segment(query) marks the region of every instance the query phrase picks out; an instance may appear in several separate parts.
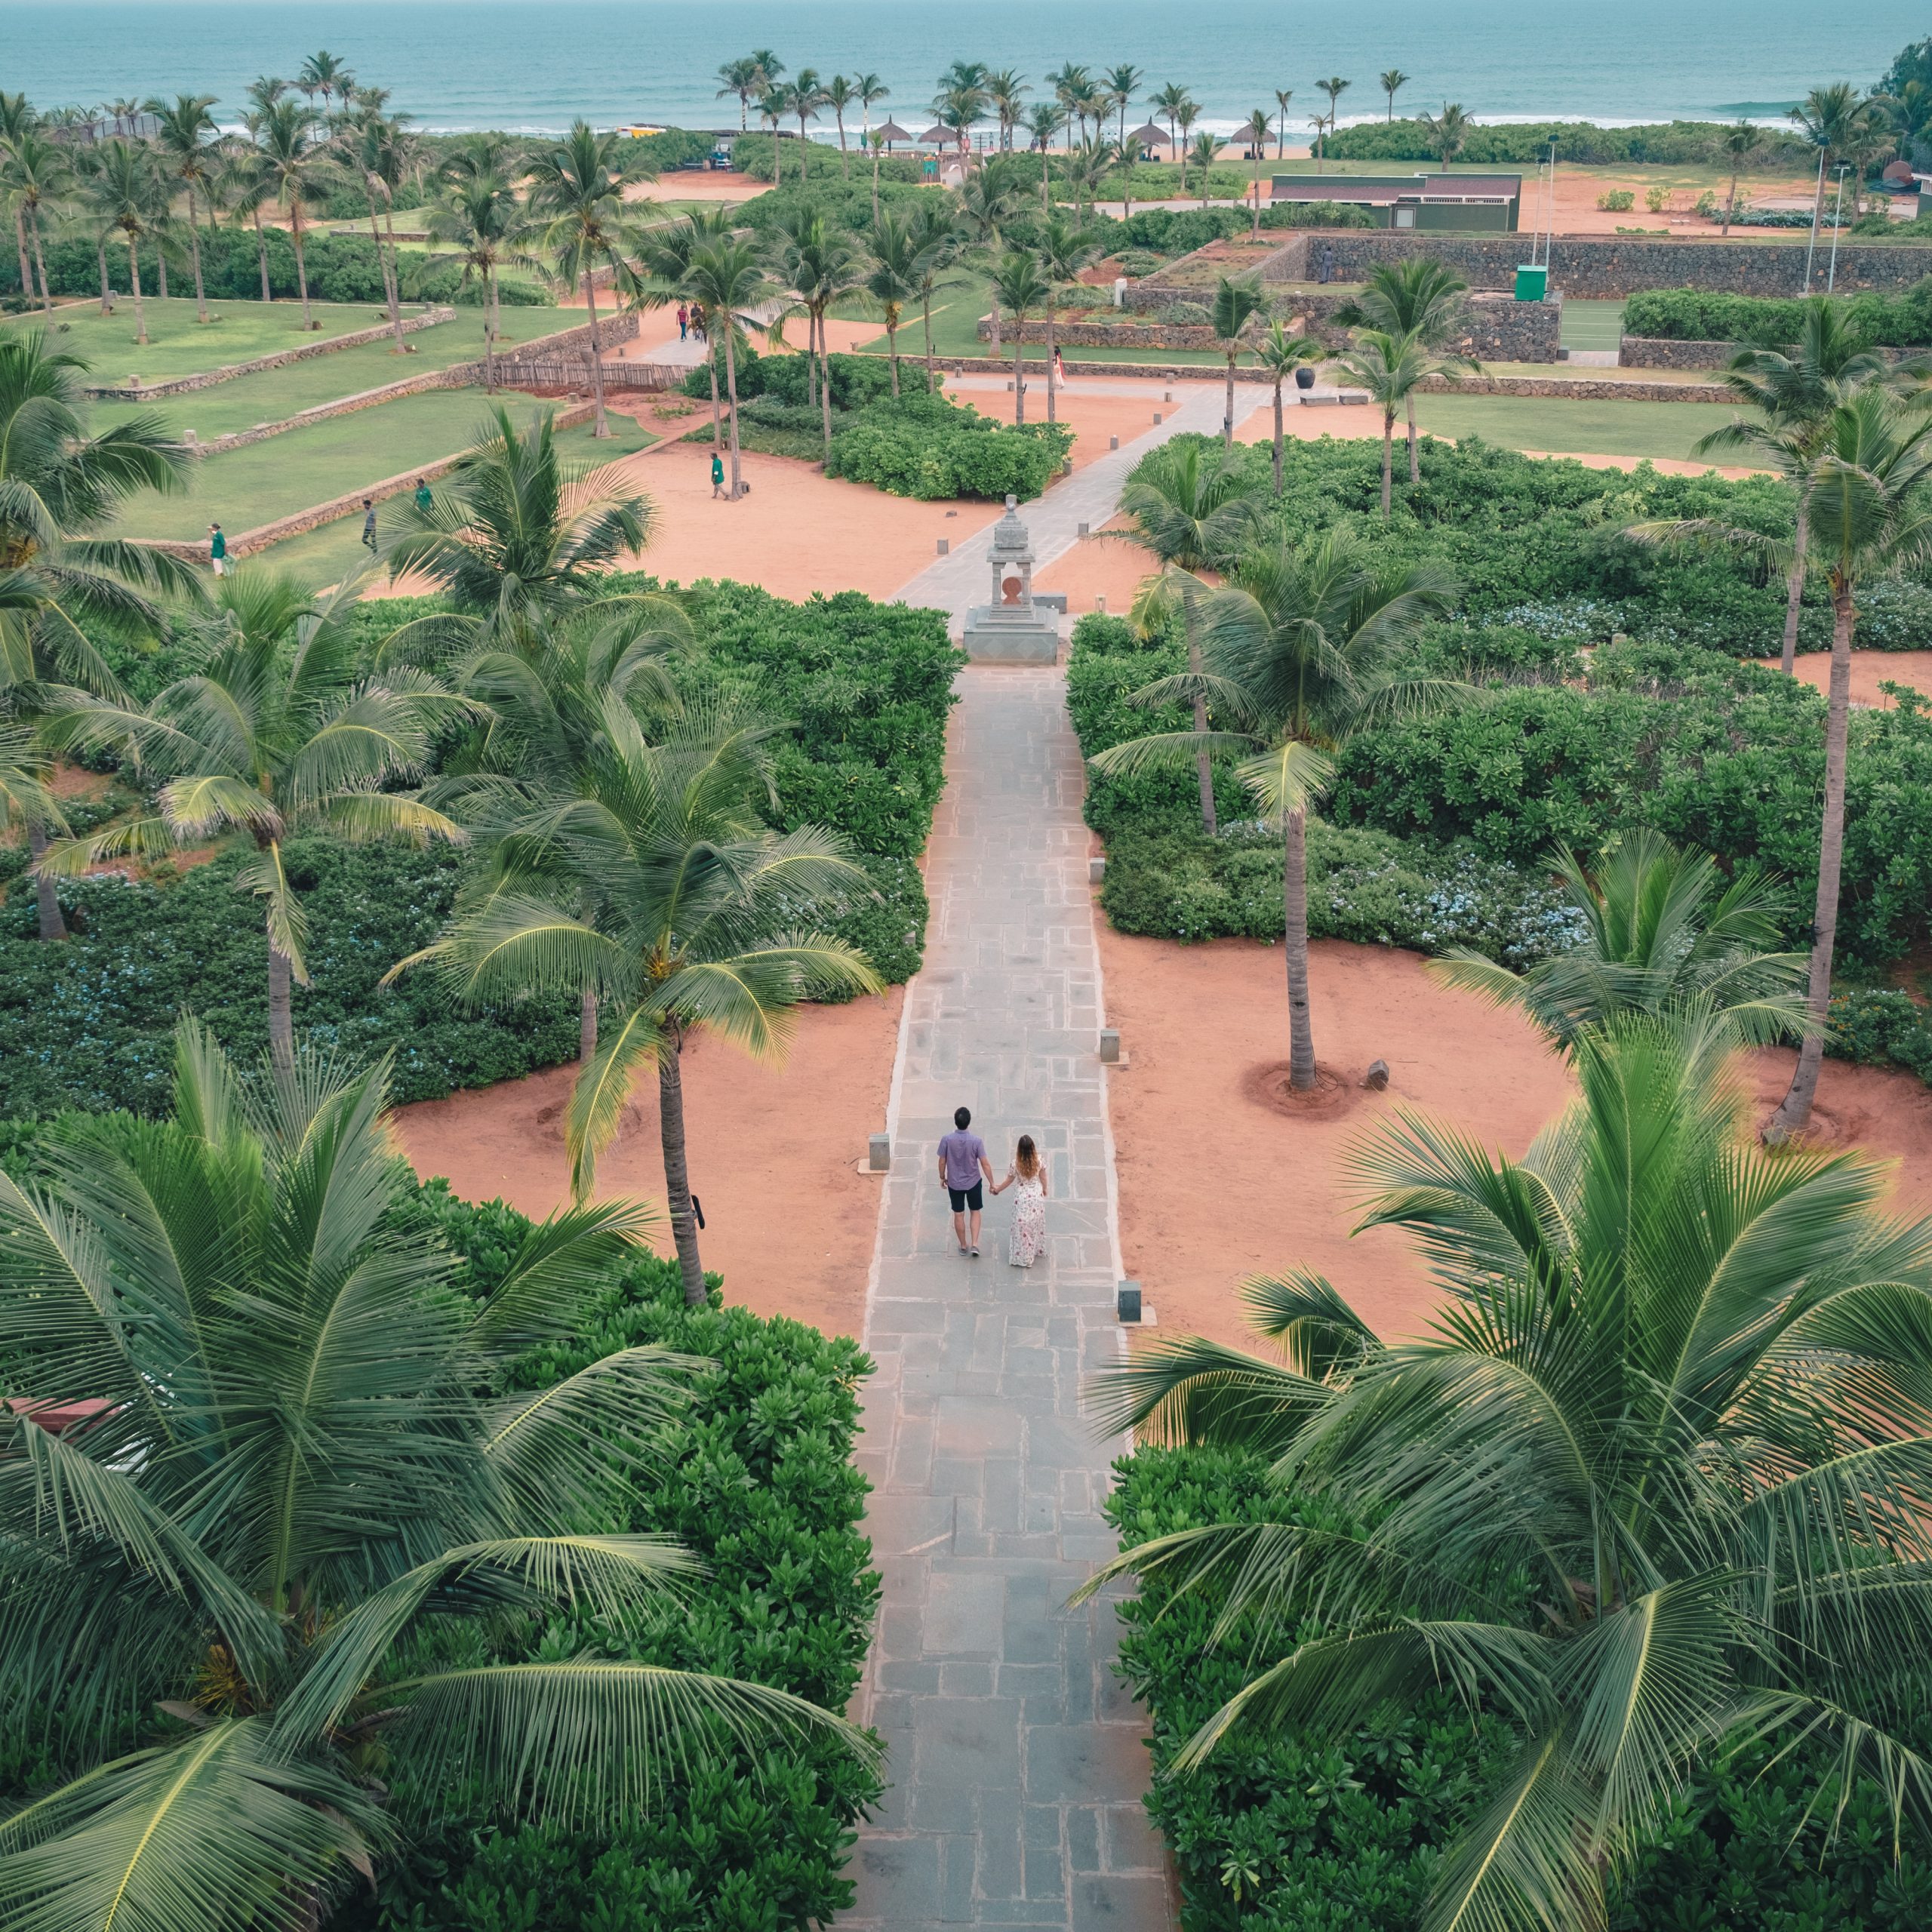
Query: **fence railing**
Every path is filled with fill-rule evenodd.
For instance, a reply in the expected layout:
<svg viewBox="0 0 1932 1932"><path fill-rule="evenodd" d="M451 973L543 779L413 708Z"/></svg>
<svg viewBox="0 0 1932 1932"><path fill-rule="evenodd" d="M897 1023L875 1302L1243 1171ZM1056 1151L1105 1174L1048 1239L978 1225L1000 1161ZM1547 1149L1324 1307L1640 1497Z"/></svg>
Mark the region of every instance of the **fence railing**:
<svg viewBox="0 0 1932 1932"><path fill-rule="evenodd" d="M566 356L530 360L499 359L497 371L499 382L519 387L589 389L590 384L588 361L583 356ZM689 372L686 368L675 365L626 361L604 364L603 380L606 391L666 391L676 387Z"/></svg>

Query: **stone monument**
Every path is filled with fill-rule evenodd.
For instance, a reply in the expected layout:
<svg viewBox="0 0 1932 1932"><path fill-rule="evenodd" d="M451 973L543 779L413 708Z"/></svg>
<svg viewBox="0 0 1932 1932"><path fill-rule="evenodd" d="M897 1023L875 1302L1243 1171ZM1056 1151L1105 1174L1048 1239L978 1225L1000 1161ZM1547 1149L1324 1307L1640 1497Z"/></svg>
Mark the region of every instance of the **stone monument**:
<svg viewBox="0 0 1932 1932"><path fill-rule="evenodd" d="M1032 589L1032 555L1027 527L1017 515L1017 498L1008 495L1004 513L993 529L989 556L992 600L987 605L969 608L964 623L962 645L974 662L1053 663L1058 654L1059 629L1055 613L1037 607Z"/></svg>

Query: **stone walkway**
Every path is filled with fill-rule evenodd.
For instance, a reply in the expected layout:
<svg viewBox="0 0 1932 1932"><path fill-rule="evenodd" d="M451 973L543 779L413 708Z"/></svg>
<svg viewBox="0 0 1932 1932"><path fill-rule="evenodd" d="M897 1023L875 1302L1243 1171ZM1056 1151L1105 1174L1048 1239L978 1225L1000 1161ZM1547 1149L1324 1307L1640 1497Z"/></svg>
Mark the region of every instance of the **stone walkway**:
<svg viewBox="0 0 1932 1932"><path fill-rule="evenodd" d="M857 1848L857 1903L841 1926L894 1932L951 1925L1018 1925L1164 1932L1172 1925L1164 1854L1140 1804L1149 1778L1141 1717L1110 1670L1115 1620L1105 1602L1068 1613L1067 1596L1115 1546L1100 1509L1120 1443L1098 1441L1078 1410L1081 1378L1118 1353L1112 1293L1120 1269L1104 1076L1095 1054L1103 1012L1080 808L1082 774L1057 669L972 669L963 673L927 875L934 908L924 968L909 988L889 1121L894 1160L884 1185L866 1338L875 1361L858 1460L875 1487L866 1524L884 1583L884 1603L857 1712L889 1744L891 1789ZM989 1203L980 1260L959 1255L934 1166L935 1143L963 1103L1003 1174L1017 1134L1030 1131L1051 1165L1048 1251L1030 1272L1005 1261L1008 1197Z"/></svg>

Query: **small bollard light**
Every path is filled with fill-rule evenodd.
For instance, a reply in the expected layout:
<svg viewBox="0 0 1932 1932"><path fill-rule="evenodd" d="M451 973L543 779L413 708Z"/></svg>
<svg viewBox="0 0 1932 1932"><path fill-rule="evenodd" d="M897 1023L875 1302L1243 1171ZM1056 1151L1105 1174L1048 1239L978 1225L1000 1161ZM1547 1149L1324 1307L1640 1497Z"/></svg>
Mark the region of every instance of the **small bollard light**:
<svg viewBox="0 0 1932 1932"><path fill-rule="evenodd" d="M1109 451L1118 451L1119 448L1119 439L1117 434L1109 436Z"/></svg>
<svg viewBox="0 0 1932 1932"><path fill-rule="evenodd" d="M881 1132L869 1136L868 1164L869 1171L881 1173L889 1171L891 1165L891 1142L888 1133Z"/></svg>
<svg viewBox="0 0 1932 1932"><path fill-rule="evenodd" d="M1174 399L1173 392L1171 389L1164 392L1164 401L1171 404Z"/></svg>
<svg viewBox="0 0 1932 1932"><path fill-rule="evenodd" d="M1095 595L1094 604L1095 611L1098 614L1105 614L1107 609L1106 597L1104 593L1099 593Z"/></svg>
<svg viewBox="0 0 1932 1932"><path fill-rule="evenodd" d="M1089 859L1089 884L1098 884L1103 882L1106 870L1106 860L1103 855L1093 855Z"/></svg>
<svg viewBox="0 0 1932 1932"><path fill-rule="evenodd" d="M1101 1030L1099 1037L1098 1057L1103 1064L1118 1064L1121 1058L1121 1038L1118 1029L1107 1028Z"/></svg>
<svg viewBox="0 0 1932 1932"><path fill-rule="evenodd" d="M1090 534L1090 525L1088 521L1080 521L1077 525L1077 537L1086 538Z"/></svg>
<svg viewBox="0 0 1932 1932"><path fill-rule="evenodd" d="M1116 1292L1116 1317L1123 1324L1138 1324L1142 1319L1142 1286L1137 1280L1122 1280L1118 1283Z"/></svg>
<svg viewBox="0 0 1932 1932"><path fill-rule="evenodd" d="M949 539L942 537L937 540L937 552L939 556L943 557L949 555Z"/></svg>
<svg viewBox="0 0 1932 1932"><path fill-rule="evenodd" d="M1163 421L1163 416L1161 412L1155 411L1153 414L1152 421L1155 426L1160 426Z"/></svg>

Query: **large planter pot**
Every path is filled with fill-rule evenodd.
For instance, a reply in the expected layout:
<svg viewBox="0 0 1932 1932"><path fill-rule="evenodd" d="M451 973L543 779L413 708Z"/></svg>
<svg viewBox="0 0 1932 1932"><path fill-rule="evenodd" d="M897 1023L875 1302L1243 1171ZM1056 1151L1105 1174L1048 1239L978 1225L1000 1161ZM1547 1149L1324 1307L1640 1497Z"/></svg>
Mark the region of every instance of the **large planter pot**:
<svg viewBox="0 0 1932 1932"><path fill-rule="evenodd" d="M1297 388L1303 392L1311 390L1315 384L1316 375L1315 369L1310 365L1304 364L1297 367L1294 373Z"/></svg>

